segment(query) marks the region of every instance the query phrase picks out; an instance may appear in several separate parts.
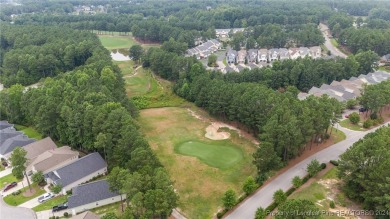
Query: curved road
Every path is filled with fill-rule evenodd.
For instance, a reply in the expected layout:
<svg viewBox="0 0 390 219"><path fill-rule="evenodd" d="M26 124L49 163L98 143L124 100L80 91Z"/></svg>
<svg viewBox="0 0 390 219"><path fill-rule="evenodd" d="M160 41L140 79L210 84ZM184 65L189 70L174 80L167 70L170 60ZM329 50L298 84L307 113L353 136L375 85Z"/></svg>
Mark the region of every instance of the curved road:
<svg viewBox="0 0 390 219"><path fill-rule="evenodd" d="M325 39L325 43L324 44L326 48L330 51L332 55L337 56L344 58L347 58L347 55L341 52L338 48L334 47L330 40L329 35L328 37L329 30L328 26L322 23L320 23L319 27Z"/></svg>
<svg viewBox="0 0 390 219"><path fill-rule="evenodd" d="M337 160L341 154L345 152L351 145L363 137L367 134L374 131L379 127L368 131L363 132L351 131L349 130L345 132L347 137L346 139L323 150L311 156L297 164L282 174L277 177L272 181L262 188L260 189L253 195L240 204L240 206L235 209L228 215L226 215L225 219L253 219L256 211L258 207L266 208L272 203L273 199L273 195L276 190L281 189L284 191L286 191L292 186L291 181L294 176L298 176L303 177L307 174L306 170L307 164L311 162L311 160L316 159L321 163L326 163L332 160ZM346 130L343 128L339 128L343 131ZM381 126L390 124L389 122Z"/></svg>
<svg viewBox="0 0 390 219"><path fill-rule="evenodd" d="M21 207L16 207L7 205L3 200L2 196L0 199L0 218L3 219L35 219L37 218L35 212L30 209Z"/></svg>

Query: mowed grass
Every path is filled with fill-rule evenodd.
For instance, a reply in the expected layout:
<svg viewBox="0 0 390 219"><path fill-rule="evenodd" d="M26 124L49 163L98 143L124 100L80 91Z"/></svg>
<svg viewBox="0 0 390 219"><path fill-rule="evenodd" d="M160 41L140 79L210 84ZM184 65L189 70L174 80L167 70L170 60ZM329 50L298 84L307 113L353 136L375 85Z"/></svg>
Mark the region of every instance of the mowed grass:
<svg viewBox="0 0 390 219"><path fill-rule="evenodd" d="M131 61L113 61L114 63L115 64L120 68L123 76L129 76L133 74L134 72L134 61L130 60Z"/></svg>
<svg viewBox="0 0 390 219"><path fill-rule="evenodd" d="M24 134L30 138L34 138L34 139L38 140L42 139L43 136L37 131L32 127L28 127L21 125L19 125L15 124L14 126L16 130L23 132Z"/></svg>
<svg viewBox="0 0 390 219"><path fill-rule="evenodd" d="M331 133L333 140L333 144L335 144L346 139L346 137L345 133L340 130L337 129L333 127L331 127L332 131L332 135Z"/></svg>
<svg viewBox="0 0 390 219"><path fill-rule="evenodd" d="M65 203L66 202L68 197L66 196L58 196L56 197L55 197L31 209L35 211L35 212L47 210L51 210L53 206L54 206Z"/></svg>
<svg viewBox="0 0 390 219"><path fill-rule="evenodd" d="M17 182L20 181L16 179L15 176L11 175L13 174L9 174L1 178L0 179L0 189L1 189L5 188L3 187L13 182Z"/></svg>
<svg viewBox="0 0 390 219"><path fill-rule="evenodd" d="M129 48L133 45L137 44L138 43L134 41L131 36L119 36L103 35L99 35L98 37L101 42L103 46L109 50L125 48Z"/></svg>
<svg viewBox="0 0 390 219"><path fill-rule="evenodd" d="M223 144L221 145L217 143L207 144L201 142L193 141L188 141L177 146L175 151L178 153L199 158L202 161L210 166L215 167L221 169L226 169L230 167L243 159L242 151L234 146L228 145Z"/></svg>
<svg viewBox="0 0 390 219"><path fill-rule="evenodd" d="M210 123L198 119L192 116L186 108L172 107L165 108L147 109L140 111L139 123L142 131L146 136L152 148L161 162L167 169L170 174L171 178L174 182L174 186L180 196L179 207L188 218L211 218L222 205L221 199L224 193L230 188L234 189L238 194L242 193L242 184L249 175L255 175L256 169L252 163L252 155L257 148L250 141L239 137L235 131L231 132L231 139L218 141L211 140L204 137L205 133L205 129ZM193 109L206 118L209 118L207 113L197 108L193 107ZM233 166L228 161L224 160L224 156L229 156L236 160ZM195 148L188 145L190 141L198 142L194 144L202 148ZM202 153L214 153L211 155L206 155ZM192 156L183 155L178 153L185 153ZM227 152L231 150L235 152ZM222 167L229 167L225 169Z"/></svg>
<svg viewBox="0 0 390 219"><path fill-rule="evenodd" d="M11 194L4 197L4 201L9 205L13 206L17 206L32 199L42 195L47 192L42 188L41 188L36 184L35 183L31 185L31 188L36 191L35 192L32 196L24 196L23 193L24 191L29 190L29 187L27 186L22 189L20 194L15 196Z"/></svg>
<svg viewBox="0 0 390 219"><path fill-rule="evenodd" d="M345 119L339 122L340 126L341 126L348 129L356 131L364 131L365 129L359 125L357 124L352 124L349 119Z"/></svg>

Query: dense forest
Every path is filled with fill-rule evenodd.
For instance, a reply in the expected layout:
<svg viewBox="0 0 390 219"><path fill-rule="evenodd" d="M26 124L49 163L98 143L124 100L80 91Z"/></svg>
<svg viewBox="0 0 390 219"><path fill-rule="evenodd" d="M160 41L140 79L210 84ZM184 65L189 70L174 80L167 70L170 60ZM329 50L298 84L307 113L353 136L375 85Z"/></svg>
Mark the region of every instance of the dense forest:
<svg viewBox="0 0 390 219"><path fill-rule="evenodd" d="M135 186L125 186L118 191L127 194L127 202L133 202L126 210L126 219L132 215L137 218L159 216L166 217L176 205L177 197L173 190L172 184L166 171L161 165L148 144L139 131L137 123L134 119L137 115L137 110L127 97L124 88L124 82L119 68L111 62L109 53L104 49L101 54L79 65L77 70L69 71L65 74L58 74L53 78L46 78L40 87L24 91L24 87L19 84L14 85L0 93L0 117L12 123L32 125L45 136L49 136L63 144L67 144L83 152L92 152L97 151L104 156L110 169L117 168L126 171L126 182L140 182L137 180L147 180L148 184L139 189L139 193L133 194ZM51 27L37 30L47 30L46 34L39 35L35 38L30 36L26 43L36 44L50 42L51 38L64 33L57 28ZM85 32L86 38L73 38L73 44L80 45L89 37L92 43L97 37ZM11 36L20 32L23 26L10 30L6 33ZM26 31L36 29L26 26ZM142 208L148 211L136 211ZM24 63L29 67L31 63ZM96 47L102 46L99 42ZM137 199L133 200L135 194ZM140 196L145 197L139 200Z"/></svg>
<svg viewBox="0 0 390 219"><path fill-rule="evenodd" d="M0 79L6 87L18 83L24 85L29 85L38 81L42 78L55 76L62 72L70 71L80 66L87 65L99 65L99 71L105 65L110 63L110 57L100 43L96 35L83 31L79 31L66 28L56 27L30 26L8 25L1 23L0 44Z"/></svg>
<svg viewBox="0 0 390 219"><path fill-rule="evenodd" d="M390 202L387 195L390 194L389 181L390 169L388 168L390 163L390 126L387 126L367 135L362 139L357 142L344 153L341 157L340 163L338 168L340 177L344 181L343 188L347 196L352 199L358 201L363 204L364 208L368 210L374 210L373 215L377 218L389 218Z"/></svg>

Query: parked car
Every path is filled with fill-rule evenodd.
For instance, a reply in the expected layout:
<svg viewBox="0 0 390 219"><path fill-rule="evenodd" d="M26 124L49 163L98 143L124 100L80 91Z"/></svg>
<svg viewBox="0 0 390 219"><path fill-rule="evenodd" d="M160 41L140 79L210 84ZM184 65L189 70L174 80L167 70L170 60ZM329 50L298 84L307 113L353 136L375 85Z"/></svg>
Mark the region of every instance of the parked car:
<svg viewBox="0 0 390 219"><path fill-rule="evenodd" d="M66 201L65 203L58 205L52 207L52 212L60 211L68 208L68 204Z"/></svg>
<svg viewBox="0 0 390 219"><path fill-rule="evenodd" d="M13 183L9 184L6 186L5 187L3 191L4 192L5 192L14 187L17 186L17 182L11 182Z"/></svg>
<svg viewBox="0 0 390 219"><path fill-rule="evenodd" d="M51 193L47 193L42 196L38 198L38 202L42 203L52 198L53 198L53 194Z"/></svg>
<svg viewBox="0 0 390 219"><path fill-rule="evenodd" d="M4 161L3 163L2 161L2 165L5 167L9 166L8 165L8 163Z"/></svg>
<svg viewBox="0 0 390 219"><path fill-rule="evenodd" d="M359 108L359 112L366 112L367 110L368 109L361 107L363 108Z"/></svg>

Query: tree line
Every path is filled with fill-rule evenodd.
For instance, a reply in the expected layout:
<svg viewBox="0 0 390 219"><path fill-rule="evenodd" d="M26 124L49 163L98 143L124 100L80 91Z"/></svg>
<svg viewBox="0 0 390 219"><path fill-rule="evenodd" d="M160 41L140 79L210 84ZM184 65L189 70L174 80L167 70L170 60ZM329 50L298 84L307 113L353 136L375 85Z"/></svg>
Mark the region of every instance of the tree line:
<svg viewBox="0 0 390 219"><path fill-rule="evenodd" d="M271 24L266 24L247 28L245 33L241 32L234 34L230 43L232 47L236 50L240 50L241 47L246 47L246 49L261 48L275 48L309 46L317 46L323 44L324 39L320 30L318 29L316 24L287 25Z"/></svg>
<svg viewBox="0 0 390 219"><path fill-rule="evenodd" d="M60 143L69 145L73 148L87 153L97 151L104 157L108 164L110 175L116 175L111 170L120 168L121 172L125 171L126 180L123 189L118 189L112 180L109 187L114 191L127 194L128 207L125 212L126 218L154 217L152 216L166 217L170 214L172 209L176 207L178 198L174 191L168 174L161 164L140 132L135 118L138 112L126 95L122 75L119 68L111 62L109 53L105 49L103 53L97 56L75 70L60 74L53 78L46 78L38 88L31 88L26 91L22 85L16 84L0 92L0 118L7 120L12 123L32 125L45 136L49 136ZM30 38L35 39L33 34Z"/></svg>
<svg viewBox="0 0 390 219"><path fill-rule="evenodd" d="M390 140L390 125L379 129L373 133L369 133L365 137L354 144L343 154L341 155L338 170L340 178L343 180L343 190L348 197L361 203L366 210L374 210L376 218L389 218L390 202L387 197L390 192L389 182L390 172L388 166L390 162L389 144Z"/></svg>
<svg viewBox="0 0 390 219"><path fill-rule="evenodd" d="M80 66L87 65L91 63L98 64L102 66L110 62L110 58L107 54L107 50L104 49L95 35L84 31L78 31L60 27L54 27L9 25L1 23L0 45L1 49L0 62L0 78L5 87L18 83L24 85L29 85L34 83L45 77L53 77L63 72L72 70ZM98 58L101 63L95 62Z"/></svg>
<svg viewBox="0 0 390 219"><path fill-rule="evenodd" d="M296 86L300 91L307 92L314 86L320 86L323 84L329 84L334 80L348 79L353 76L357 76L361 74L366 74L374 70L376 63L379 59L378 55L370 51L368 51L349 56L347 59L323 59L299 58L295 60L290 59L281 61L277 61L273 63L272 67L256 68L251 70L247 69L240 72L240 74L234 73L228 73L222 76L226 81L238 83L251 82L260 83L276 90L280 88L285 88L289 86ZM167 50L163 48L153 48L148 50L142 59L144 67L149 67L157 74L166 79L173 81L177 81L189 72L193 64L198 62L194 57L184 57L176 53ZM174 48L175 48L174 42L171 42Z"/></svg>

